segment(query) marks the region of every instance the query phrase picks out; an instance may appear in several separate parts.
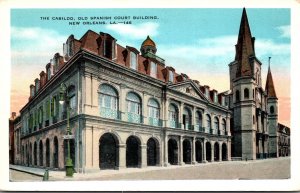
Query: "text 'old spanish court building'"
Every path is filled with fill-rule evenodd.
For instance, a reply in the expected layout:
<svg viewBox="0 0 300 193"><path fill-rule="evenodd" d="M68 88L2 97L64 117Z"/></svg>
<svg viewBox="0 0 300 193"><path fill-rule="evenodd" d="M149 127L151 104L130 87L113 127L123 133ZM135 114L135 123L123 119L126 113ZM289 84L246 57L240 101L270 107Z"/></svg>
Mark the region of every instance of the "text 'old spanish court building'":
<svg viewBox="0 0 300 193"><path fill-rule="evenodd" d="M195 164L218 161L228 161L232 159L255 159L271 157L278 157L278 103L270 67L265 90L262 85L261 74L261 62L255 57L255 43L251 33L245 8L242 14L234 61L229 64L230 78L230 90L220 93L206 85L201 85L199 81L190 79L188 75L179 73L160 57L155 42L148 36L139 49L128 46L124 47L118 44L116 39L109 34L101 32L88 31L78 40L71 34L64 45L64 52L62 56L57 52L30 87L29 101L21 110L21 132L19 150L19 164L41 167L65 169L67 150L67 142L69 141L71 158L75 169L79 172L85 172L102 169L115 169L133 167L164 166L172 165ZM65 85L68 102L60 104L61 94L61 85ZM70 132L67 136L67 121L70 117Z"/></svg>

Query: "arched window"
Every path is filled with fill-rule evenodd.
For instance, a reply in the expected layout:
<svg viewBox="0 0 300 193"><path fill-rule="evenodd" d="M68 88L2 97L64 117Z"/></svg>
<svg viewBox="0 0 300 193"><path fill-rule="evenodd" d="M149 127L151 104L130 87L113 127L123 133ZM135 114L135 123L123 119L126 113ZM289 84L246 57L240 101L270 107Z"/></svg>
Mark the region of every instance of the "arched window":
<svg viewBox="0 0 300 193"><path fill-rule="evenodd" d="M161 125L159 119L160 114L159 111L159 105L157 101L155 99L151 98L150 100L149 98L148 105L148 113L149 121L149 125L158 126L160 126Z"/></svg>
<svg viewBox="0 0 300 193"><path fill-rule="evenodd" d="M206 118L206 132L209 133L211 129L211 119L209 115L207 113Z"/></svg>
<svg viewBox="0 0 300 193"><path fill-rule="evenodd" d="M219 130L219 119L216 117L214 117L214 134L217 134Z"/></svg>
<svg viewBox="0 0 300 193"><path fill-rule="evenodd" d="M72 111L76 110L76 99L75 86L71 85L68 89L68 95L70 102L70 107L72 110Z"/></svg>
<svg viewBox="0 0 300 193"><path fill-rule="evenodd" d="M246 88L244 90L244 98L247 99L249 98L249 90L250 89Z"/></svg>
<svg viewBox="0 0 300 193"><path fill-rule="evenodd" d="M225 133L226 131L226 120L224 119L222 119L222 125L221 134L223 134L223 135L227 133Z"/></svg>
<svg viewBox="0 0 300 193"><path fill-rule="evenodd" d="M202 116L201 112L198 111L196 114L196 121L195 130L198 131L202 131L203 133L202 126L203 128L202 123Z"/></svg>
<svg viewBox="0 0 300 193"><path fill-rule="evenodd" d="M177 107L173 104L170 104L169 107L169 126L172 128L177 128L178 126L178 111Z"/></svg>
<svg viewBox="0 0 300 193"><path fill-rule="evenodd" d="M270 106L270 113L273 114L274 112L274 106Z"/></svg>
<svg viewBox="0 0 300 193"><path fill-rule="evenodd" d="M236 102L239 101L240 101L240 94L239 90L236 90Z"/></svg>
<svg viewBox="0 0 300 193"><path fill-rule="evenodd" d="M99 106L100 116L102 117L114 119L118 119L118 94L116 90L111 86L106 84L102 84L100 87L99 102Z"/></svg>
<svg viewBox="0 0 300 193"><path fill-rule="evenodd" d="M142 118L141 101L140 97L135 93L133 92L129 92L127 95L126 99L127 103L128 120L129 122L140 123L142 122Z"/></svg>
<svg viewBox="0 0 300 193"><path fill-rule="evenodd" d="M185 106L183 113L182 122L183 120L184 129L186 129L190 130L191 128L191 113L190 109L189 109L186 107Z"/></svg>

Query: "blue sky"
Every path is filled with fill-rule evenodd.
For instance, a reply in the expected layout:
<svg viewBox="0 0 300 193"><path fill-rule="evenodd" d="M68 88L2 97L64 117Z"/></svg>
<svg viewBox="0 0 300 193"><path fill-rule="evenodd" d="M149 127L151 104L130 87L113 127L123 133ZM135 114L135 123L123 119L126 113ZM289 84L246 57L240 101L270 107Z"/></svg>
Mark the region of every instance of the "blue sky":
<svg viewBox="0 0 300 193"><path fill-rule="evenodd" d="M25 86L19 94L29 97L29 86L44 68L56 52L62 53L62 46L70 34L74 34L78 40L89 29L99 32L107 32L116 38L118 43L123 46L129 45L138 49L148 34L157 43L157 55L166 60L166 65L175 67L177 73L187 73L191 78L199 80L202 85L206 84L220 92L229 89L229 73L228 64L235 58L235 46L237 39L242 9L223 9L219 8L193 9L117 9L11 9L11 40L12 62L12 73L20 73L17 79L12 78L12 92L18 92L13 88L21 83ZM289 98L290 88L290 9L266 8L262 9L246 9L251 29L252 36L256 37L256 55L263 64L262 69L262 77L264 83L267 72L268 57L271 56L272 72L279 97ZM102 16L149 16L157 16L158 20L131 20L132 24L81 25L75 26L68 25L68 21L52 21L51 17L72 17L79 17ZM50 17L49 21L40 20L41 16Z"/></svg>

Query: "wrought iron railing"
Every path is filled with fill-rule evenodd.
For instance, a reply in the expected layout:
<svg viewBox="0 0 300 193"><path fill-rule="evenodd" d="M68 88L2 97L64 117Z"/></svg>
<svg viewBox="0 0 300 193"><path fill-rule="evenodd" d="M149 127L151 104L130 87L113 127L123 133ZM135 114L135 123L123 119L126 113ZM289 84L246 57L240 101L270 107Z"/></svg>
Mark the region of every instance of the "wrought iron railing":
<svg viewBox="0 0 300 193"><path fill-rule="evenodd" d="M112 109L103 107L101 107L100 110L100 116L106 118L112 119L116 119L120 120L121 118L121 112L117 110Z"/></svg>
<svg viewBox="0 0 300 193"><path fill-rule="evenodd" d="M144 121L143 122L143 117L142 115L128 112L126 113L127 117L127 121L133 123L143 123Z"/></svg>
<svg viewBox="0 0 300 193"><path fill-rule="evenodd" d="M162 120L157 118L149 117L148 119L149 125L154 126L162 126Z"/></svg>
<svg viewBox="0 0 300 193"><path fill-rule="evenodd" d="M181 128L181 124L176 121L170 120L169 121L169 127L172 128Z"/></svg>

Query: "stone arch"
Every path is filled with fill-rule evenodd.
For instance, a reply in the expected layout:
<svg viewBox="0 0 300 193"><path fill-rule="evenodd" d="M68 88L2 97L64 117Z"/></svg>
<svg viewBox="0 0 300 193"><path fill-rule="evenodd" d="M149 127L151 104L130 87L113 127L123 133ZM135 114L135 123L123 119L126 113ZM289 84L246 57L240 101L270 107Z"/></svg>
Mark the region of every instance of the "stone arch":
<svg viewBox="0 0 300 193"><path fill-rule="evenodd" d="M202 148L203 150L202 146L202 142L199 140L198 139L195 143L195 151L196 151L195 153L196 157L195 155L196 159L196 163L197 162L199 163L203 161L202 154L203 151Z"/></svg>
<svg viewBox="0 0 300 193"><path fill-rule="evenodd" d="M186 164L191 164L191 159L192 153L191 148L192 150L191 145L191 141L189 139L185 139L184 141L183 139L183 152L182 150L183 162Z"/></svg>
<svg viewBox="0 0 300 193"><path fill-rule="evenodd" d="M159 143L157 139L153 137L152 137L147 140L147 165L150 166L154 166L159 164L159 160L160 150Z"/></svg>
<svg viewBox="0 0 300 193"><path fill-rule="evenodd" d="M208 140L205 145L206 147L206 161L212 162L210 161L212 161L211 150L211 144Z"/></svg>
<svg viewBox="0 0 300 193"><path fill-rule="evenodd" d="M171 137L168 141L168 163L170 163L172 165L177 165L178 163L178 144L177 140L176 140L172 138Z"/></svg>
<svg viewBox="0 0 300 193"><path fill-rule="evenodd" d="M59 146L57 136L55 136L53 140L53 166L54 168L58 168L59 166Z"/></svg>
<svg viewBox="0 0 300 193"><path fill-rule="evenodd" d="M214 161L220 161L220 156L219 158L220 152L220 146L218 142L215 142L214 145Z"/></svg>
<svg viewBox="0 0 300 193"><path fill-rule="evenodd" d="M46 140L46 167L50 167L50 142L48 137Z"/></svg>
<svg viewBox="0 0 300 193"><path fill-rule="evenodd" d="M43 166L43 156L44 158L43 153L44 153L43 150L43 143L41 139L39 142L39 165L42 166Z"/></svg>
<svg viewBox="0 0 300 193"><path fill-rule="evenodd" d="M118 137L113 134L114 133L106 132L99 138L99 168L102 169L117 169L119 166L119 142Z"/></svg>
<svg viewBox="0 0 300 193"><path fill-rule="evenodd" d="M140 167L141 165L141 139L136 136L132 135L128 137L126 141L126 167Z"/></svg>

